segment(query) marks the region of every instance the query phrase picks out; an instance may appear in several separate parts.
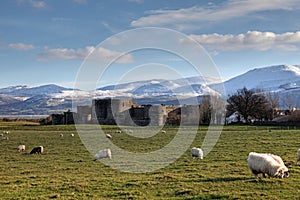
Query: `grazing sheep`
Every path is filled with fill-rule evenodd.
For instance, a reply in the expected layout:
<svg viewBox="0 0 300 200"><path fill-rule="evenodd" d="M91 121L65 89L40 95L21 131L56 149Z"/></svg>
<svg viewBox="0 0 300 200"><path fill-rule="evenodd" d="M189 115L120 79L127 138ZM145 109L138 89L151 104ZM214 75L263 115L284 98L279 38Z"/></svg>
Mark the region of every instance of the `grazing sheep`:
<svg viewBox="0 0 300 200"><path fill-rule="evenodd" d="M192 158L193 157L197 157L195 158L203 159L203 153L202 149L194 147L191 149Z"/></svg>
<svg viewBox="0 0 300 200"><path fill-rule="evenodd" d="M116 130L115 133L122 133L122 131L120 130Z"/></svg>
<svg viewBox="0 0 300 200"><path fill-rule="evenodd" d="M8 141L9 139L7 136L5 137L3 137L2 140Z"/></svg>
<svg viewBox="0 0 300 200"><path fill-rule="evenodd" d="M69 135L72 137L74 137L74 134L72 133Z"/></svg>
<svg viewBox="0 0 300 200"><path fill-rule="evenodd" d="M30 154L42 154L43 152L43 146L37 146L39 147L35 147L31 150Z"/></svg>
<svg viewBox="0 0 300 200"><path fill-rule="evenodd" d="M25 151L25 145L19 145L18 148L18 152L22 152Z"/></svg>
<svg viewBox="0 0 300 200"><path fill-rule="evenodd" d="M65 136L61 133L60 136L61 137Z"/></svg>
<svg viewBox="0 0 300 200"><path fill-rule="evenodd" d="M298 149L297 154L297 159L296 163L297 165L300 160L300 149Z"/></svg>
<svg viewBox="0 0 300 200"><path fill-rule="evenodd" d="M109 149L102 149L104 150L99 150L99 152L95 154L94 159L94 161L105 158L107 158L111 159L112 157L111 150Z"/></svg>
<svg viewBox="0 0 300 200"><path fill-rule="evenodd" d="M161 133L166 134L166 131L164 130L162 130Z"/></svg>
<svg viewBox="0 0 300 200"><path fill-rule="evenodd" d="M1 133L0 136L3 137L3 133Z"/></svg>
<svg viewBox="0 0 300 200"><path fill-rule="evenodd" d="M281 157L273 154L266 154L272 157L275 161L283 167L284 171L284 176L282 177L289 177L289 174L288 169L285 165Z"/></svg>
<svg viewBox="0 0 300 200"><path fill-rule="evenodd" d="M272 154L264 154L252 152L250 152L247 160L249 169L250 169L255 176L257 178L258 178L258 174L262 173L262 175L265 179L265 174L268 174L269 177L274 177L281 178L288 177L288 170L284 164L282 166L283 161L280 157Z"/></svg>
<svg viewBox="0 0 300 200"><path fill-rule="evenodd" d="M109 134L104 134L107 136L105 137L111 139L113 137Z"/></svg>
<svg viewBox="0 0 300 200"><path fill-rule="evenodd" d="M7 131L3 131L3 134L9 134L11 132Z"/></svg>

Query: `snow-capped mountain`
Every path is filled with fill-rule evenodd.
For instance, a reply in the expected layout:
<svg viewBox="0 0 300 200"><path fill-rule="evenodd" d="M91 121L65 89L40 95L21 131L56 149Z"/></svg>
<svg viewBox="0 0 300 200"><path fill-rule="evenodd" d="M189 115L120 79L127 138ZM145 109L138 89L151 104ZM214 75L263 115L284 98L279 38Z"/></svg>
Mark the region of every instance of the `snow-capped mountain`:
<svg viewBox="0 0 300 200"><path fill-rule="evenodd" d="M300 87L300 66L294 65L296 66L288 65L279 65L275 66L271 66L262 68L257 68L249 71L241 75L235 77L222 83L221 83L224 87L226 91L227 95L231 95L239 89L245 87L248 89L260 90L265 91L278 91L288 89L295 89ZM220 84L214 84L209 87L215 90L219 90L216 88L220 87Z"/></svg>
<svg viewBox="0 0 300 200"><path fill-rule="evenodd" d="M163 80L159 79L143 81L139 81L108 86L100 88L94 91L83 91L66 88L52 84L35 87L23 86L13 86L0 89L0 115L21 114L48 114L65 111L72 108L72 102L78 105L89 105L92 98L119 97L129 97L139 104L180 104L189 104L191 99L195 97L201 101L201 96L209 94L222 94L226 97L230 96L238 90L244 87L248 89L253 89L258 91L275 92L280 95L280 103L282 107L287 105L286 99L290 105L300 108L300 101L298 100L300 96L300 66L282 65L273 66L254 69L228 80L224 81L218 78L198 77L194 77L171 80ZM225 88L226 94L222 93Z"/></svg>
<svg viewBox="0 0 300 200"><path fill-rule="evenodd" d="M210 88L218 92L220 87L224 87L227 95L226 97L230 96L235 93L236 93L238 89L245 87L249 90L253 90L259 92L275 94L279 96L279 107L283 109L287 109L292 106L293 107L300 108L300 103L299 99L300 95L300 65L275 65L277 66L272 66L254 69L247 72L241 75L235 77L222 83L209 85Z"/></svg>
<svg viewBox="0 0 300 200"><path fill-rule="evenodd" d="M56 93L60 93L63 91L68 90L72 90L74 89L66 88L53 84L48 84L50 85L44 85L35 87L25 86L27 85L17 86L13 86L0 89L0 94L4 94L12 96L21 97L31 97L35 95L41 95L39 94L47 95Z"/></svg>
<svg viewBox="0 0 300 200"><path fill-rule="evenodd" d="M65 109L70 108L72 104L72 99L57 98L53 97L56 94L62 93L64 91L68 91L72 89L59 86L53 84L51 85L46 85L37 87L21 86L12 87L0 89L0 102L0 115L42 115L60 111L65 111Z"/></svg>
<svg viewBox="0 0 300 200"><path fill-rule="evenodd" d="M167 96L171 96L180 94L196 96L201 95L208 94L213 91L205 85L211 84L218 83L222 82L222 79L217 78L213 77L190 77L188 78L184 78L172 80L166 80L158 79L142 81L138 81L129 83L125 83L116 85L112 85L100 88L97 90L104 91L116 91L134 95L137 96L143 97L167 95Z"/></svg>

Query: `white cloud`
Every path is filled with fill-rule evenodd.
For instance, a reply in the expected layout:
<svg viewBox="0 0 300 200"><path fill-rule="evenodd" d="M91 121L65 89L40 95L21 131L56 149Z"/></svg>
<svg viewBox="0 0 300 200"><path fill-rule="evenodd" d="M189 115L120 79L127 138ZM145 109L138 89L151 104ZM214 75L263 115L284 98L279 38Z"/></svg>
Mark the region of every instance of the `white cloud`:
<svg viewBox="0 0 300 200"><path fill-rule="evenodd" d="M30 44L18 43L11 43L13 44L9 44L8 43L7 48L17 50L31 50L35 49L35 46Z"/></svg>
<svg viewBox="0 0 300 200"><path fill-rule="evenodd" d="M42 8L46 8L47 6L46 2L45 1L37 0L18 0L18 5L20 5L28 3L31 7L40 9Z"/></svg>
<svg viewBox="0 0 300 200"><path fill-rule="evenodd" d="M271 32L248 31L247 33L243 34L234 35L230 34L224 34L226 35L216 33L212 34L192 35L189 36L198 42L205 47L209 47L216 50L239 50L252 49L262 51L273 49L278 49L288 51L294 51L299 50L300 40L300 31L296 32L289 32L278 34ZM184 44L188 43L188 40L183 40L179 43Z"/></svg>
<svg viewBox="0 0 300 200"><path fill-rule="evenodd" d="M131 26L135 27L154 26L161 26L159 25L178 27L182 27L184 28L188 26L188 23L201 22L206 22L221 21L234 18L240 17L255 12L275 10L288 10L299 9L300 5L299 0L266 0L262 1L258 0L229 0L228 2L218 6L210 4L206 7L196 7L185 8L174 10L157 10L151 11L149 16L142 17L136 20L131 22Z"/></svg>
<svg viewBox="0 0 300 200"><path fill-rule="evenodd" d="M52 49L48 49L44 52L38 54L38 60L40 61L57 60L82 60L86 58L89 55L88 59L100 62L106 62L115 61L112 59L119 58L114 62L119 63L129 63L133 62L133 56L130 54L123 54L122 52L114 51L101 47L100 48L96 48L92 46L88 46L84 48L80 48L76 50L74 49L60 48Z"/></svg>
<svg viewBox="0 0 300 200"><path fill-rule="evenodd" d="M45 8L46 6L46 5L45 1L40 1L30 0L29 3L30 3L32 7L37 8Z"/></svg>

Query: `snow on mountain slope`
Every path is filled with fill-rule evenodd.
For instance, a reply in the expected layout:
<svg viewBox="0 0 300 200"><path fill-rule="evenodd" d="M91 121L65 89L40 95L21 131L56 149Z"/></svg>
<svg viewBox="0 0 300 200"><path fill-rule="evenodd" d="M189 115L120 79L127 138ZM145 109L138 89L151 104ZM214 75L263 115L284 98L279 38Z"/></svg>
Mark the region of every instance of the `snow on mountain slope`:
<svg viewBox="0 0 300 200"><path fill-rule="evenodd" d="M10 86L5 88L1 88L0 90L0 94L9 94L17 91L21 91L25 89L29 89L31 87L24 85L18 85L16 86Z"/></svg>
<svg viewBox="0 0 300 200"><path fill-rule="evenodd" d="M4 105L10 103L14 103L22 101L20 100L19 99L8 95L3 94L0 94L0 105Z"/></svg>
<svg viewBox="0 0 300 200"><path fill-rule="evenodd" d="M23 86L14 86L0 89L0 94L6 94L11 96L26 97L31 97L37 95L48 95L50 94L59 93L65 90L72 90L74 89L66 88L53 84L48 84L50 85L44 85L35 87Z"/></svg>
<svg viewBox="0 0 300 200"><path fill-rule="evenodd" d="M111 91L130 94L137 96L144 97L165 95L169 96L179 94L177 93L183 94L183 93L195 96L197 95L208 94L211 92L217 93L205 85L208 84L217 83L221 82L221 79L212 77L213 78L203 77L190 77L188 78L184 78L172 80L154 79L155 80L138 81L129 83L125 83L117 85L112 85L100 88L97 90L104 91Z"/></svg>
<svg viewBox="0 0 300 200"><path fill-rule="evenodd" d="M235 77L222 83L224 85L227 95L230 95L234 93L239 89L245 87L248 89L257 89L265 91L274 91L286 88L290 88L299 86L300 80L300 70L299 66L283 65L276 65L278 66L273 66L261 68L257 68L249 71L241 75ZM213 89L218 90L217 88L221 85L219 84L208 85Z"/></svg>

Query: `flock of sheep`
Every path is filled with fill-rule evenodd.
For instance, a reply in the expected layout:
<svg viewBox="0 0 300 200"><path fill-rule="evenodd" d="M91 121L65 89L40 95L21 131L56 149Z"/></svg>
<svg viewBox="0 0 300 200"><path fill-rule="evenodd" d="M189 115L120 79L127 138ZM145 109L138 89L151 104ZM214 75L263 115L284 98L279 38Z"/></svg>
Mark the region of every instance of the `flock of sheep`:
<svg viewBox="0 0 300 200"><path fill-rule="evenodd" d="M37 146L33 148L30 152L30 154L42 154L44 151L44 147L42 146ZM2 131L4 132L0 134L0 135L2 138L2 140L6 140L8 141L9 139L7 135L11 133L8 131ZM26 147L23 143L21 146L20 144L17 148L17 151L20 152L25 152L26 148ZM72 133L69 135L72 137L74 137L74 134ZM63 137L64 135L62 133L58 136Z"/></svg>
<svg viewBox="0 0 300 200"><path fill-rule="evenodd" d="M289 177L289 173L288 169L285 165L281 157L277 155L272 154L262 153L250 152L247 159L248 165L249 168L256 178L258 178L258 174L262 174L262 175L265 179L267 173L268 177L276 178L284 178ZM108 147L107 149L99 150L94 156L94 161L106 158L112 159L112 155L111 151ZM191 150L191 154L193 158L203 159L203 151L201 148L193 147ZM297 165L300 160L300 149L298 149L297 154L297 158L296 163ZM110 139L113 137L109 134L106 134L106 137ZM121 133L121 131L117 129L116 133ZM162 130L161 133L166 133L166 131Z"/></svg>
<svg viewBox="0 0 300 200"><path fill-rule="evenodd" d="M8 141L9 139L8 135L9 135L10 132L8 131L2 131L4 132L0 134L0 135L2 138L2 140L4 140Z"/></svg>
<svg viewBox="0 0 300 200"><path fill-rule="evenodd" d="M283 161L280 156L272 154L262 153L250 152L247 159L248 165L249 168L257 179L260 173L265 179L267 173L268 177L276 178L284 178L289 177L289 172ZM104 149L98 151L94 156L94 161L106 158L112 159L112 151L108 148ZM203 159L203 151L201 148L193 147L191 150L191 156L194 158ZM38 146L33 148L30 152L30 154L42 154L44 150L44 146ZM11 132L7 131L3 131L2 135L1 133L2 140L9 140L7 135ZM17 147L18 152L24 152L26 147L22 144ZM300 149L298 149L297 154L296 165L300 160ZM110 139L113 137L109 134L105 134L106 138ZM121 131L117 129L116 133L121 133ZM58 136L63 137L65 136L62 133ZM74 137L73 132L69 136ZM161 133L166 133L166 131L162 130ZM128 130L131 131L133 130Z"/></svg>
<svg viewBox="0 0 300 200"><path fill-rule="evenodd" d="M249 169L251 170L255 177L256 178L258 178L258 174L262 174L263 177L266 178L265 174L266 174L270 177L275 178L284 178L289 177L289 174L288 169L285 165L281 157L273 154L269 154L261 153L250 152L247 160ZM97 152L94 157L94 161L101 159L106 158L112 159L112 155L111 151L109 148L105 149L104 149ZM203 149L194 147L191 149L191 153L192 157L197 158L202 160L203 158ZM300 160L300 148L297 152L297 158L296 163L297 165Z"/></svg>

